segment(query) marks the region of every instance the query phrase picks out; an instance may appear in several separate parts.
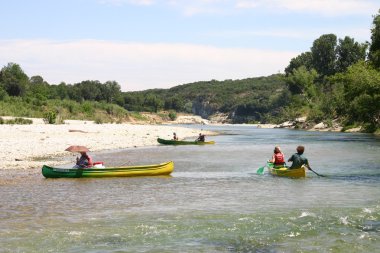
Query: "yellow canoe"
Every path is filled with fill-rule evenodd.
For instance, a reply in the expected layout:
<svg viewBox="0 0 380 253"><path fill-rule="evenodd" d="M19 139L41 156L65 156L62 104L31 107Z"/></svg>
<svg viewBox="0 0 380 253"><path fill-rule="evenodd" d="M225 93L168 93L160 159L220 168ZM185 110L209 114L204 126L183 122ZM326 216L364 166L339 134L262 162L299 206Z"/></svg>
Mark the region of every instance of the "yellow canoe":
<svg viewBox="0 0 380 253"><path fill-rule="evenodd" d="M107 177L123 177L146 176L152 176L169 175L174 169L174 163L171 161L159 164L148 165L128 166L119 167L103 168L98 168L94 167L81 169L71 168L57 168L51 167L44 165L42 168L42 173L44 177L49 178L80 178L84 177L88 178Z"/></svg>
<svg viewBox="0 0 380 253"><path fill-rule="evenodd" d="M274 164L272 163L267 163L268 167L269 173L275 176L285 177L296 178L301 178L306 176L306 171L304 167L302 167L298 169L289 169L289 167L285 166L274 166Z"/></svg>

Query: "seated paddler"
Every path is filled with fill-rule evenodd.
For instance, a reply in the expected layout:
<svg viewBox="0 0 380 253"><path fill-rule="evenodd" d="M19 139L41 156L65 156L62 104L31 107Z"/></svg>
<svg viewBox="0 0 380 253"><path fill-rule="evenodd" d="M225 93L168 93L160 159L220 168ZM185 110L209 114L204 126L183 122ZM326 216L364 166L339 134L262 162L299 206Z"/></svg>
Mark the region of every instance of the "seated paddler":
<svg viewBox="0 0 380 253"><path fill-rule="evenodd" d="M267 162L273 163L276 166L281 166L285 165L285 159L284 155L281 151L280 147L278 146L277 145L274 149L274 152L271 159Z"/></svg>
<svg viewBox="0 0 380 253"><path fill-rule="evenodd" d="M299 146L296 148L297 152L298 153L293 154L288 160L288 162L292 162L292 164L289 169L298 169L302 167L304 165L308 168L309 168L309 164L308 160L303 154L305 149L304 146Z"/></svg>
<svg viewBox="0 0 380 253"><path fill-rule="evenodd" d="M91 156L90 156L85 152L80 152L81 156L79 159L77 156L76 161L76 165L72 168L84 168L91 167L93 166L93 162Z"/></svg>
<svg viewBox="0 0 380 253"><path fill-rule="evenodd" d="M197 139L195 140L201 142L205 142L205 135L201 133L199 133L199 135Z"/></svg>

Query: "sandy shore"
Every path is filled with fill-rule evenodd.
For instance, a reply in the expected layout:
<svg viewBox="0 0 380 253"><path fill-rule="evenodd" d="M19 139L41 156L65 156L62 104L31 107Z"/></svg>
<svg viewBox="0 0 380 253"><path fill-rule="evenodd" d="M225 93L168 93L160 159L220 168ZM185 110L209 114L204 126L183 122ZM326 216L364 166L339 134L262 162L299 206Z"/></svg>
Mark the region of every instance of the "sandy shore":
<svg viewBox="0 0 380 253"><path fill-rule="evenodd" d="M96 124L90 121L81 121L67 120L63 125L54 125L44 124L42 120L38 119L33 119L34 123L30 125L0 125L0 148L2 151L0 155L1 162L0 169L21 169L40 168L43 164L52 165L57 165L67 162L64 158L73 155L64 150L69 146L74 145L83 145L87 147L92 151L96 151L158 145L156 140L158 137L170 139L175 131L180 138L193 137L198 135L201 129L193 129L180 127L160 125L115 124ZM216 134L211 132L203 131L201 132L207 135L211 135Z"/></svg>

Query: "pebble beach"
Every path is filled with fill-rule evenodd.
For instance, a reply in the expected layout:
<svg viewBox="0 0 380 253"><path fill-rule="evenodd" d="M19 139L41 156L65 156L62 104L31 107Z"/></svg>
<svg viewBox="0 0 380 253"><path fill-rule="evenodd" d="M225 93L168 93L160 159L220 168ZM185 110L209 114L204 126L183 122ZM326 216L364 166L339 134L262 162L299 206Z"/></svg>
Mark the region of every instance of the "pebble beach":
<svg viewBox="0 0 380 253"><path fill-rule="evenodd" d="M176 132L180 139L197 136L202 129L193 129L175 126L161 125L125 124L96 124L91 121L65 120L65 124L56 125L44 124L43 119L33 119L33 124L27 125L0 125L0 139L1 137L0 147L1 151L0 156L1 161L0 166L0 170L17 169L35 169L40 168L45 164L51 166L55 166L67 162L67 157L73 154L64 150L71 145L82 145L89 148L90 152L106 150L111 150L158 145L157 138L171 139L174 131ZM208 136L216 133L201 131Z"/></svg>

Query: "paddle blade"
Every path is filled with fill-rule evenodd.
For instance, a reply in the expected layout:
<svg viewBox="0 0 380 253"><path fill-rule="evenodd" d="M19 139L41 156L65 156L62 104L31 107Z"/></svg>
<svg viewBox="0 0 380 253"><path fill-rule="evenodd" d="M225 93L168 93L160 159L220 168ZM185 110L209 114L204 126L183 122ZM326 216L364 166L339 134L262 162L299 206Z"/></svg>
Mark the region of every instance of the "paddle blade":
<svg viewBox="0 0 380 253"><path fill-rule="evenodd" d="M264 173L264 168L266 167L265 166L261 167L258 169L256 173L260 175Z"/></svg>

